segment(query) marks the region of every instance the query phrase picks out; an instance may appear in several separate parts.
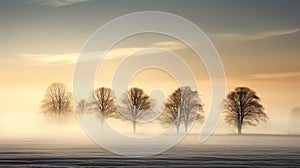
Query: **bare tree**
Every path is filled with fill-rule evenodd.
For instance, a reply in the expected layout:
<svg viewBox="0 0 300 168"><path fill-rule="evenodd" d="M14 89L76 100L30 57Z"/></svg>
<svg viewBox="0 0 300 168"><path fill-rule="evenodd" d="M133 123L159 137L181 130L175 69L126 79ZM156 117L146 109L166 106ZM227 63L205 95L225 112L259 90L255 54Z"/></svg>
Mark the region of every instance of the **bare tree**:
<svg viewBox="0 0 300 168"><path fill-rule="evenodd" d="M300 121L299 123L300 117L300 106L292 108L290 115L289 123L290 127L290 132L292 133L299 134L300 132Z"/></svg>
<svg viewBox="0 0 300 168"><path fill-rule="evenodd" d="M201 121L204 117L201 113L203 111L202 108L203 105L200 102L200 100L199 95L197 91L192 91L190 87L184 87L180 88L181 92L181 110L183 114L184 118L185 133L186 132L187 132L188 127L192 122L192 121L196 120L196 119Z"/></svg>
<svg viewBox="0 0 300 168"><path fill-rule="evenodd" d="M135 134L136 132L136 125L138 121L139 121L149 113L152 105L152 102L150 98L142 89L134 87L135 88L132 88L124 94L120 101L120 108L119 108L121 112L125 118L131 120L133 125L133 130Z"/></svg>
<svg viewBox="0 0 300 168"><path fill-rule="evenodd" d="M224 108L223 112L225 113L225 121L230 124L237 126L238 132L240 135L242 132L242 127L245 125L249 125L256 126L256 122L257 124L260 121L266 122L268 118L266 114L263 107L259 102L260 102L260 98L256 95L256 92L246 87L238 87L234 89L236 90L230 92L227 96L225 101Z"/></svg>
<svg viewBox="0 0 300 168"><path fill-rule="evenodd" d="M40 110L48 115L59 118L68 116L73 110L72 101L72 96L71 92L69 92L65 84L61 83L54 83L50 85L46 91L45 97L44 98L41 102Z"/></svg>
<svg viewBox="0 0 300 168"><path fill-rule="evenodd" d="M178 134L181 124L183 124L185 128L185 132L187 132L188 126L196 119L201 121L204 117L201 113L203 111L202 108L202 104L200 103L200 99L197 91L192 91L190 87L181 87L174 91L165 102L165 107L164 112L161 118L162 123L165 125L171 125L173 124L176 128Z"/></svg>
<svg viewBox="0 0 300 168"><path fill-rule="evenodd" d="M114 103L114 96L113 91L109 88L104 87L100 87L100 88L95 89L94 94L92 94L91 103L90 101L91 111L94 112L99 115L102 115L101 119L102 119L101 123L103 126L104 118L111 117L115 116L117 111L116 107Z"/></svg>
<svg viewBox="0 0 300 168"><path fill-rule="evenodd" d="M84 99L80 100L77 104L77 106L76 110L77 108L77 113L81 115L87 112L88 111L89 103L89 102Z"/></svg>
<svg viewBox="0 0 300 168"><path fill-rule="evenodd" d="M179 133L179 129L181 124L182 118L182 116L180 112L181 96L180 89L177 89L172 93L166 101L165 104L165 108L161 118L162 124L170 126L169 125L175 124L174 125L177 130L177 134Z"/></svg>

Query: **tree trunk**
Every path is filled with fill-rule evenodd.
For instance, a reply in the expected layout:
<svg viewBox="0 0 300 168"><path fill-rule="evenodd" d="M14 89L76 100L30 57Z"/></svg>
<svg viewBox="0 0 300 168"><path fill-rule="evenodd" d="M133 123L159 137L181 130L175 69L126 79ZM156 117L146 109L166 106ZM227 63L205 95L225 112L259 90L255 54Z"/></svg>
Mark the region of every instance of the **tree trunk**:
<svg viewBox="0 0 300 168"><path fill-rule="evenodd" d="M136 121L131 122L133 123L133 130L135 134L136 132Z"/></svg>
<svg viewBox="0 0 300 168"><path fill-rule="evenodd" d="M179 133L179 126L176 126L177 132L178 135Z"/></svg>
<svg viewBox="0 0 300 168"><path fill-rule="evenodd" d="M184 129L185 133L187 133L187 131L189 124L189 120L187 116L184 123L184 125L185 129L184 127L185 131ZM189 116L189 113L186 115Z"/></svg>
<svg viewBox="0 0 300 168"><path fill-rule="evenodd" d="M101 126L102 130L104 126L104 122L105 122L103 118L101 120Z"/></svg>
<svg viewBox="0 0 300 168"><path fill-rule="evenodd" d="M238 134L242 134L242 130L241 132L242 128L242 124L239 123L238 126Z"/></svg>

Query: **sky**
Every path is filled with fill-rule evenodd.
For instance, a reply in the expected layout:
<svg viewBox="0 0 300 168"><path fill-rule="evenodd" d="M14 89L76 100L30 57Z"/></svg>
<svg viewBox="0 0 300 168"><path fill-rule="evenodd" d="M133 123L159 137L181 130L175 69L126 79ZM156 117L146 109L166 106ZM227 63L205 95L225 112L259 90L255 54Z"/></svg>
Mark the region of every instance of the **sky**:
<svg viewBox="0 0 300 168"><path fill-rule="evenodd" d="M0 1L0 61L0 75L1 79L0 96L0 132L1 136L16 135L22 132L26 134L37 134L29 130L35 130L43 120L39 109L40 103L48 86L53 82L59 81L67 84L68 88L72 90L74 67L81 48L95 30L112 19L129 13L141 11L162 11L172 13L184 17L199 26L208 36L218 51L223 63L227 81L226 86L226 93L238 86L247 86L256 91L270 118L268 123L253 127L245 128L245 132L254 133L269 133L288 134L298 131L290 128L290 112L296 107L300 107L300 2L296 0L279 0L261 1L257 0L247 1L228 0L202 1L190 0L186 1L172 0L159 1L133 0L118 0L114 1L104 0L37 0L9 1ZM126 55L147 47L163 47L176 53L186 60L196 74L199 85L202 100L206 105L204 110L208 111L210 94L209 80L203 63L195 58L194 53L186 46L174 38L152 34L137 35L122 41L114 47L98 70L95 80L96 85L107 85L114 67ZM153 87L149 82L143 82L143 78L151 79L151 82L165 88L165 95L170 94L171 90L176 87L168 75L158 71L152 70L136 76L132 85L142 85L147 89ZM216 133L233 132L233 128L221 122ZM105 81L104 83L96 81Z"/></svg>

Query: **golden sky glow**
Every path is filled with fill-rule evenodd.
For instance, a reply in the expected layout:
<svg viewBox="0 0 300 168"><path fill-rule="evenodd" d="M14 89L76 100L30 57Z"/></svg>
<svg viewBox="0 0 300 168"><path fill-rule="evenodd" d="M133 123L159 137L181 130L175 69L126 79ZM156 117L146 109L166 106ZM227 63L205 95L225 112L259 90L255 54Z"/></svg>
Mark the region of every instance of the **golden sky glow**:
<svg viewBox="0 0 300 168"><path fill-rule="evenodd" d="M249 8L257 8L258 14L253 14L247 6L237 3L237 7L232 9L238 14L227 13L230 9L206 2L202 4L195 2L188 4L173 4L166 3L149 5L147 1L139 5L135 4L127 5L128 10L121 9L113 3L109 4L92 1L91 2L82 0L78 3L70 4L48 3L37 4L29 2L8 2L0 6L1 33L0 48L0 74L1 78L0 89L0 137L11 136L20 136L28 133L32 135L43 132L39 125L43 125L43 118L39 111L40 103L48 86L53 82L62 82L67 84L68 88L72 91L73 74L76 62L82 46L92 32L111 19L138 10L161 10L181 15L192 21L205 31L217 49L223 61L227 80L227 93L238 86L247 86L255 90L261 98L261 102L270 118L269 122L252 128L246 128L244 132L281 133L290 133L294 131L290 127L289 122L291 109L300 105L300 39L299 10L294 10L293 6L287 7L278 18L277 9L286 4L277 5L273 4L267 9L262 9L259 4L253 4ZM210 81L204 65L187 46L177 40L170 37L150 33L131 37L120 42L110 50L99 67L95 80L95 87L102 86L110 86L113 72L123 58L136 52L151 47L163 48L178 54L190 66L196 77L206 115L209 110L211 95ZM151 69L141 72L134 77L131 86L141 86L148 92L156 86L163 89L167 96L176 88L176 84L169 75L159 70ZM233 128L221 122L216 133L233 132ZM87 60L93 60L97 53L91 53ZM266 18L262 21L261 16L266 12ZM161 53L148 53L145 57ZM74 123L74 128L78 129L78 123ZM110 6L111 10L107 11L105 6ZM293 15L286 10L294 11ZM148 127L142 126L146 132ZM9 8L18 8L10 11ZM205 9L209 7L209 12Z"/></svg>

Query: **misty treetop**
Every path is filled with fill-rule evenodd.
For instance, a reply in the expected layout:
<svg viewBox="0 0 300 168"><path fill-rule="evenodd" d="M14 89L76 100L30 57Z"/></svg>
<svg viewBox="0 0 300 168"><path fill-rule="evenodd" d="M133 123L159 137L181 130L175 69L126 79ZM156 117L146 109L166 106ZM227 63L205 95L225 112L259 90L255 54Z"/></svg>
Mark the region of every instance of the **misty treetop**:
<svg viewBox="0 0 300 168"><path fill-rule="evenodd" d="M68 90L65 84L57 82L53 83L47 88L44 99L41 102L41 104L40 109L46 114L52 117L61 118L61 117L65 117L69 115L73 112L73 104L72 93L68 91Z"/></svg>
<svg viewBox="0 0 300 168"><path fill-rule="evenodd" d="M83 115L83 114L87 113L88 108L89 106L89 102L87 100L83 99L82 99L77 103L76 107L76 111L79 115Z"/></svg>

